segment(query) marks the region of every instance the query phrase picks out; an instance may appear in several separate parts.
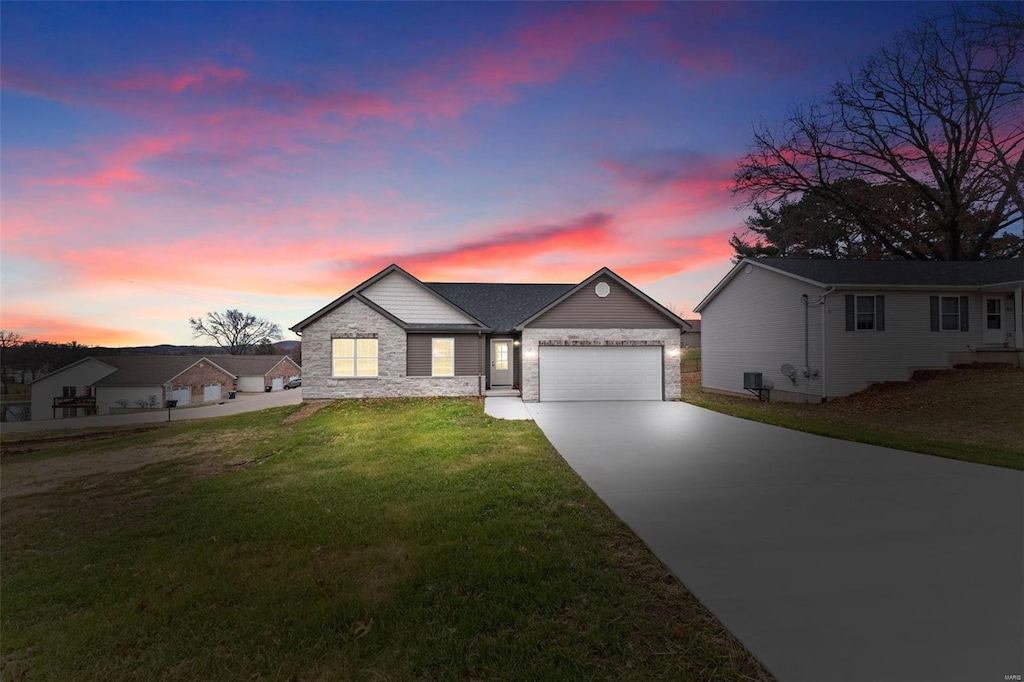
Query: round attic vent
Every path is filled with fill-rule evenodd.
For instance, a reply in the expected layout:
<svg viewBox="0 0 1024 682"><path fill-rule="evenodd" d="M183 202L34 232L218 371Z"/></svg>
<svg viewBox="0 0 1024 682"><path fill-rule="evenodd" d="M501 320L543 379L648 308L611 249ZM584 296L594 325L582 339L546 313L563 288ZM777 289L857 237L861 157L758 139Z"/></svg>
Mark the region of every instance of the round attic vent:
<svg viewBox="0 0 1024 682"><path fill-rule="evenodd" d="M745 268L744 271L749 274L752 270L752 266L748 264Z"/></svg>
<svg viewBox="0 0 1024 682"><path fill-rule="evenodd" d="M599 282L595 288L595 292L597 296L602 298L607 297L610 292L610 286L605 282Z"/></svg>

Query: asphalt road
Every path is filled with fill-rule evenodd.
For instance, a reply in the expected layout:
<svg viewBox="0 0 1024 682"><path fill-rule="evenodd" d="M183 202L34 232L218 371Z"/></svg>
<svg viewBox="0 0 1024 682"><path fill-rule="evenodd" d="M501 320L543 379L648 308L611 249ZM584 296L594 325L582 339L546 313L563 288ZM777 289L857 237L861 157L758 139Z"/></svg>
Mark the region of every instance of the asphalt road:
<svg viewBox="0 0 1024 682"><path fill-rule="evenodd" d="M302 388L268 393L246 394L238 394L236 399L204 406L154 410L129 414L20 422L7 422L0 425L0 431L11 433L68 429L77 429L170 421L192 420L232 415L286 405L296 405L302 402Z"/></svg>

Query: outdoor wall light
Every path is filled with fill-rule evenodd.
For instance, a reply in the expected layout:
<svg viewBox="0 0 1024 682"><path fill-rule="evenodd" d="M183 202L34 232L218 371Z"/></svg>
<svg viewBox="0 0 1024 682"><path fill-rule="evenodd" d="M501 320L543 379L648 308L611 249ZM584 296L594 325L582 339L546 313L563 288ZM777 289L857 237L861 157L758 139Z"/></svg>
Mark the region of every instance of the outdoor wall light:
<svg viewBox="0 0 1024 682"><path fill-rule="evenodd" d="M518 347L519 346L521 345L521 341L517 339L513 341L513 345Z"/></svg>
<svg viewBox="0 0 1024 682"><path fill-rule="evenodd" d="M665 351L669 357L678 357L680 354L680 349L676 347L670 348Z"/></svg>

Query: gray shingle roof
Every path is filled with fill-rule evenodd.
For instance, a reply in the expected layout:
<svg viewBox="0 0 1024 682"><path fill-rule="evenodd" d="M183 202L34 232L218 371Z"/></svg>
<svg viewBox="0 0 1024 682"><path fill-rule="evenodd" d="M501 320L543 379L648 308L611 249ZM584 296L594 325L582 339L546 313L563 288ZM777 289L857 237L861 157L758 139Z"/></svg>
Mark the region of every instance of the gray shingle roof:
<svg viewBox="0 0 1024 682"><path fill-rule="evenodd" d="M237 376L263 376L272 370L278 363L283 361L288 356L274 355L263 355L241 356L225 355L210 358L211 361Z"/></svg>
<svg viewBox="0 0 1024 682"><path fill-rule="evenodd" d="M497 332L503 333L510 332L519 324L572 289L576 284L518 284L496 283L442 283L426 282L427 286L487 325Z"/></svg>
<svg viewBox="0 0 1024 682"><path fill-rule="evenodd" d="M115 372L95 383L100 386L150 386L163 384L201 360L204 356L141 355L139 356L95 356L95 359L118 368ZM217 359L210 359L211 362L217 363Z"/></svg>
<svg viewBox="0 0 1024 682"><path fill-rule="evenodd" d="M820 260L773 258L764 258L754 261L788 273L827 285L898 285L980 286L1023 281L1024 277L1024 259L989 261L916 261L894 260L877 261L861 260Z"/></svg>

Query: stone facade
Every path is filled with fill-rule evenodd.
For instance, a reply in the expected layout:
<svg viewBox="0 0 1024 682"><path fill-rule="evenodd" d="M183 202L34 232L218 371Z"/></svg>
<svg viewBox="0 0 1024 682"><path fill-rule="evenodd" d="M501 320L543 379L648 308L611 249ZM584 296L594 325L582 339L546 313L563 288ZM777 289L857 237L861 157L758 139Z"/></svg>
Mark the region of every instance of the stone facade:
<svg viewBox="0 0 1024 682"><path fill-rule="evenodd" d="M522 397L524 401L535 402L539 400L539 346L544 345L659 345L664 347L664 393L667 400L679 400L681 390L680 367L680 333L678 329L644 329L526 328L522 335Z"/></svg>
<svg viewBox="0 0 1024 682"><path fill-rule="evenodd" d="M219 384L221 388L221 399L226 398L228 392L234 390L234 376L215 366L208 360L204 359L164 385L164 400L169 398L173 390L187 388L191 388L192 398L192 404L204 402L204 387Z"/></svg>
<svg viewBox="0 0 1024 682"><path fill-rule="evenodd" d="M407 336L403 329L358 300L352 299L313 322L303 330L303 399L374 398L412 396L445 396L478 395L481 383L478 376L434 377L407 377ZM331 362L332 339L341 337L378 338L378 377L332 378Z"/></svg>

